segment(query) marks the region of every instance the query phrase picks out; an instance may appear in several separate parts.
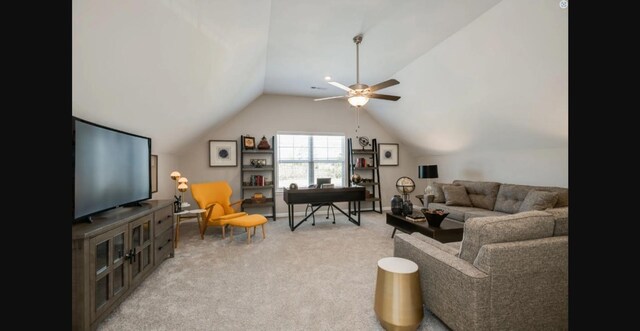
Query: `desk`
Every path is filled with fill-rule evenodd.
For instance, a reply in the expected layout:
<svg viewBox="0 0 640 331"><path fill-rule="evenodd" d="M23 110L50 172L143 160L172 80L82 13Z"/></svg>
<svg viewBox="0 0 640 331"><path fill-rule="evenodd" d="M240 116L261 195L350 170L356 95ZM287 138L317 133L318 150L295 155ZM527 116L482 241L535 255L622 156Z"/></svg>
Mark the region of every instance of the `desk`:
<svg viewBox="0 0 640 331"><path fill-rule="evenodd" d="M199 228L201 229L202 226L201 221L201 214L207 211L204 209L195 209L193 210L186 210L173 214L176 215L175 239L174 242L174 247L177 248L179 236L180 222L185 219L197 218Z"/></svg>
<svg viewBox="0 0 640 331"><path fill-rule="evenodd" d="M340 188L302 188L291 190L285 188L283 194L283 198L288 207L289 224L291 231L293 231L315 213L323 205L319 205L314 209L312 209L311 213L305 217L298 223L294 225L294 204L316 204L329 203L336 209L346 216L349 221L359 226L360 224L360 201L364 201L366 197L365 187L342 187ZM348 214L334 204L334 202L349 202ZM355 211L358 215L356 220L351 217L351 201L357 202Z"/></svg>

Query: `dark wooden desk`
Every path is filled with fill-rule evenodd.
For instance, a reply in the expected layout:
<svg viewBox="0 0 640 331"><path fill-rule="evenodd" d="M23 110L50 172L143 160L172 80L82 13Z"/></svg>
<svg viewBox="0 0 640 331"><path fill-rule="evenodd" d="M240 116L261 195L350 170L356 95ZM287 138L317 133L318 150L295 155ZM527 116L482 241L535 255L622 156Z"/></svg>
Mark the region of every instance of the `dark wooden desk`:
<svg viewBox="0 0 640 331"><path fill-rule="evenodd" d="M386 223L394 227L394 229L391 237L394 237L396 230L400 230L406 233L418 232L439 241L443 243L461 241L463 236L463 232L464 224L446 219L441 223L440 227L433 227L429 226L428 221L420 222L415 222L408 220L403 215L395 215L387 211L386 219Z"/></svg>
<svg viewBox="0 0 640 331"><path fill-rule="evenodd" d="M322 206L319 205L308 215L298 223L294 225L294 204L330 204L336 209L346 216L349 221L359 226L360 224L360 202L366 199L365 187L343 187L341 188L302 188L291 190L285 188L283 192L283 198L288 207L289 224L291 231L293 231L315 213ZM348 214L334 204L336 202L349 202ZM357 216L357 220L351 217L351 201L357 202L354 206Z"/></svg>

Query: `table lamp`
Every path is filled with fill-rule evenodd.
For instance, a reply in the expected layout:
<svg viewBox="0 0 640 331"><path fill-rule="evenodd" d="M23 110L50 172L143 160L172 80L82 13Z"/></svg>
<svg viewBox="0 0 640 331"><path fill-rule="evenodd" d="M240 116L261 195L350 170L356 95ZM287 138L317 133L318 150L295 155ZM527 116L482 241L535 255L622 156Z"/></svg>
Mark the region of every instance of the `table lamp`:
<svg viewBox="0 0 640 331"><path fill-rule="evenodd" d="M180 195L181 207L188 207L188 203L184 202L182 193L186 192L188 188L187 182L188 184L188 179L185 177L181 177L178 181L179 184L177 188L180 193L181 191Z"/></svg>
<svg viewBox="0 0 640 331"><path fill-rule="evenodd" d="M170 176L172 180L176 181L176 187L174 187L174 195L178 196L177 195L177 189L178 183L177 181L181 176L180 172L176 171L172 171L174 172L171 172Z"/></svg>
<svg viewBox="0 0 640 331"><path fill-rule="evenodd" d="M435 191L433 185L433 179L438 178L438 170L437 165L422 165L418 167L419 178L423 178L427 179L427 185L424 191L424 195L423 199L425 209L428 203L427 195L434 195Z"/></svg>
<svg viewBox="0 0 640 331"><path fill-rule="evenodd" d="M181 176L180 172L174 170L170 175L172 180L176 181L176 186L174 189L174 197L176 201L174 203L174 212L181 212L184 204L182 199L183 199L182 193L187 191L188 187L187 182L188 184L188 179ZM177 191L181 192L179 198Z"/></svg>

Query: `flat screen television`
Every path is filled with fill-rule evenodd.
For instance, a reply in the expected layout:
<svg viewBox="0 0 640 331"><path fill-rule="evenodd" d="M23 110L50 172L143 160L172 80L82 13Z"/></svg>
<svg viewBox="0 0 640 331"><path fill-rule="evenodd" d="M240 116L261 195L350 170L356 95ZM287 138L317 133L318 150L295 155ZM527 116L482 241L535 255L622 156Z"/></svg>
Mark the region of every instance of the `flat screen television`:
<svg viewBox="0 0 640 331"><path fill-rule="evenodd" d="M150 168L151 138L146 137L122 131L97 124L72 116L72 140L73 172L73 223L84 221L91 221L90 216L117 207L135 205L144 200L151 199L151 172Z"/></svg>

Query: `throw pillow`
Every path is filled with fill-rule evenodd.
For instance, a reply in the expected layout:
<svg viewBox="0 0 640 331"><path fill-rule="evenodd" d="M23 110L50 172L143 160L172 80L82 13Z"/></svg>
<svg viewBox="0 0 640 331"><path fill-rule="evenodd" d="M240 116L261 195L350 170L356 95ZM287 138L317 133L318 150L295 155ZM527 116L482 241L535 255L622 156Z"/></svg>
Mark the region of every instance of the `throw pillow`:
<svg viewBox="0 0 640 331"><path fill-rule="evenodd" d="M530 190L523 201L520 206L519 211L521 212L535 210L544 210L553 207L556 203L558 199L558 192L552 192L546 191Z"/></svg>
<svg viewBox="0 0 640 331"><path fill-rule="evenodd" d="M434 198L433 202L438 203L443 203L445 202L445 198L442 186L447 184L435 182L431 185L434 191Z"/></svg>
<svg viewBox="0 0 640 331"><path fill-rule="evenodd" d="M444 205L453 206L467 206L471 207L472 205L466 190L465 186L453 185L443 185L443 189L446 201Z"/></svg>

